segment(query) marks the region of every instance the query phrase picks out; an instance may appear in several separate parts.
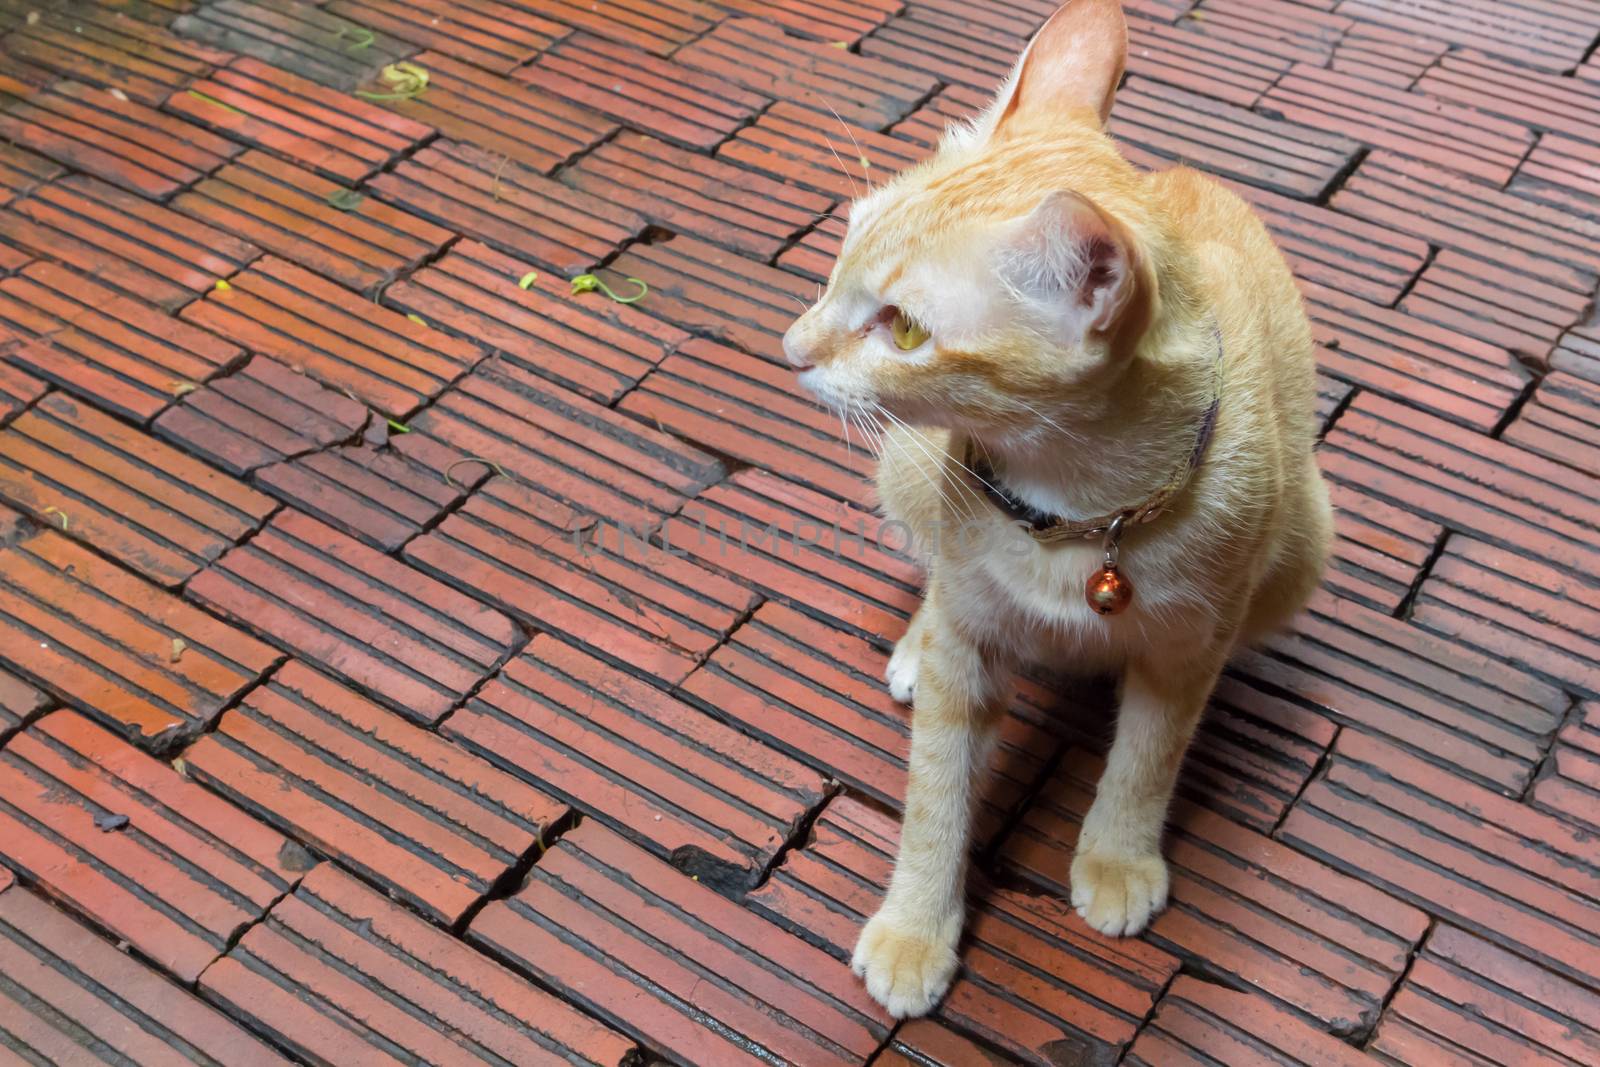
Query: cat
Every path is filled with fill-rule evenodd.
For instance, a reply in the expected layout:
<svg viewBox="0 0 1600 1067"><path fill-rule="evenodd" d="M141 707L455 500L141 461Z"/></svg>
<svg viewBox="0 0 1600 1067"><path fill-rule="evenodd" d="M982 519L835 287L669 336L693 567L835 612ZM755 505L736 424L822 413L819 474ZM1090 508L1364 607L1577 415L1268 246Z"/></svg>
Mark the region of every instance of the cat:
<svg viewBox="0 0 1600 1067"><path fill-rule="evenodd" d="M901 843L886 899L859 935L851 966L896 1018L926 1014L944 994L957 970L972 806L1020 665L1121 674L1115 736L1070 868L1071 902L1090 927L1109 935L1137 934L1165 904L1169 881L1160 838L1181 761L1224 663L1234 649L1286 623L1318 586L1330 547L1333 514L1313 452L1316 429L1313 337L1286 262L1249 206L1213 180L1183 167L1144 174L1123 159L1104 130L1127 55L1126 21L1117 0L1068 0L1036 34L987 112L947 131L935 155L856 200L828 287L784 335L785 356L819 401L878 429L878 491L885 514L912 529L927 573L924 598L887 664L892 695L913 702L911 750Z"/></svg>

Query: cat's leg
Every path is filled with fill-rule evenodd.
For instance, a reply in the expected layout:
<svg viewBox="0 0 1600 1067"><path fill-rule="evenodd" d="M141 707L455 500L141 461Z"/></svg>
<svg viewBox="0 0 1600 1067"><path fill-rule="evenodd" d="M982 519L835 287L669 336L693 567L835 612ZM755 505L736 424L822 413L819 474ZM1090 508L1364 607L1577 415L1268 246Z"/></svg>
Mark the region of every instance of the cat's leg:
<svg viewBox="0 0 1600 1067"><path fill-rule="evenodd" d="M899 703L912 703L923 653L923 641L927 628L927 621L933 614L926 597L911 618L906 632L897 642L887 665L885 677L891 696ZM926 596L931 597L932 591L931 587Z"/></svg>
<svg viewBox="0 0 1600 1067"><path fill-rule="evenodd" d="M1092 928L1113 936L1137 934L1165 905L1170 882L1160 850L1165 819L1183 757L1222 667L1223 655L1208 656L1200 661L1183 665L1131 662L1125 675L1115 738L1090 811L1084 819L1070 873L1073 906Z"/></svg>
<svg viewBox="0 0 1600 1067"><path fill-rule="evenodd" d="M946 991L957 967L956 947L964 919L964 885L972 806L991 754L997 724L1009 698L1010 672L953 629L930 598L918 615L926 615L916 691L905 812L898 856L885 901L860 934L851 966L863 978L871 995L897 1017L925 1015Z"/></svg>

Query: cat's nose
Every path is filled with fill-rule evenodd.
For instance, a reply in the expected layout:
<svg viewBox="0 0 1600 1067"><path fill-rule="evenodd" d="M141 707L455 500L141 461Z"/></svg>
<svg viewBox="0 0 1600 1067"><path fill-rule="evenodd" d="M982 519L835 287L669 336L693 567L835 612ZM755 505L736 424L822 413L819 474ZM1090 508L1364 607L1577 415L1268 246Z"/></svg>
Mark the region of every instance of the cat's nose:
<svg viewBox="0 0 1600 1067"><path fill-rule="evenodd" d="M814 366L814 361L801 342L797 340L795 327L791 327L785 334L783 338L783 348L786 360L795 369L803 371L809 369Z"/></svg>

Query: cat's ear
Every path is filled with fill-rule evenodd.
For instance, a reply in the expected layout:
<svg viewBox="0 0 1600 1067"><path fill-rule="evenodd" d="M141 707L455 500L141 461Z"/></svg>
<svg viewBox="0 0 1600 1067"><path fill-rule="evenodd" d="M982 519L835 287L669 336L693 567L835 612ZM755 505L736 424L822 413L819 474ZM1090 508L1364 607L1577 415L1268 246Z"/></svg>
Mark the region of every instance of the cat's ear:
<svg viewBox="0 0 1600 1067"><path fill-rule="evenodd" d="M1127 29L1120 0L1068 0L1050 18L1029 43L995 106L994 130L1003 130L1011 123L1056 122L1070 114L1087 112L1097 116L1102 129L1108 122L1114 94L1124 72L1128 44Z"/></svg>
<svg viewBox="0 0 1600 1067"><path fill-rule="evenodd" d="M1129 230L1085 196L1065 190L1050 193L1028 216L1011 223L1000 241L998 267L1007 288L1054 319L1062 341L1075 341L1092 334L1104 335L1119 351L1135 344L1149 324L1155 295L1153 278Z"/></svg>

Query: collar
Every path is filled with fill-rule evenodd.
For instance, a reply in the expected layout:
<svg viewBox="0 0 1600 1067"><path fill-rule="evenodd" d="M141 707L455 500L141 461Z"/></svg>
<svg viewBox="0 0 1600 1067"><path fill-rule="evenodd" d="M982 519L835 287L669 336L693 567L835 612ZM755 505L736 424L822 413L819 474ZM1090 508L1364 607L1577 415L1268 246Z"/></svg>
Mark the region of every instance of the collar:
<svg viewBox="0 0 1600 1067"><path fill-rule="evenodd" d="M1162 514L1187 485L1203 461L1213 438L1221 400L1223 346L1219 327L1213 319L1212 329L1215 345L1213 394L1209 406L1200 419L1193 445L1186 459L1152 495L1137 505L1086 519L1073 519L1044 512L1027 504L1005 489L989 462L978 455L974 439L967 437L963 461L978 481L978 487L996 508L1013 520L1023 524L1034 539L1043 544L1052 544L1071 539L1086 539L1107 534L1111 529L1150 522Z"/></svg>

